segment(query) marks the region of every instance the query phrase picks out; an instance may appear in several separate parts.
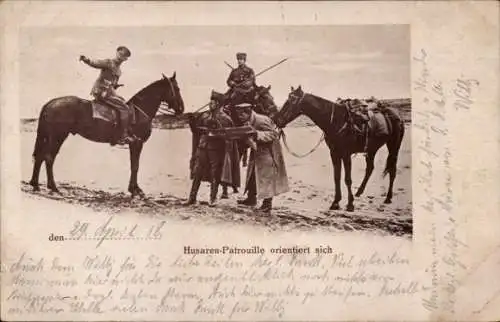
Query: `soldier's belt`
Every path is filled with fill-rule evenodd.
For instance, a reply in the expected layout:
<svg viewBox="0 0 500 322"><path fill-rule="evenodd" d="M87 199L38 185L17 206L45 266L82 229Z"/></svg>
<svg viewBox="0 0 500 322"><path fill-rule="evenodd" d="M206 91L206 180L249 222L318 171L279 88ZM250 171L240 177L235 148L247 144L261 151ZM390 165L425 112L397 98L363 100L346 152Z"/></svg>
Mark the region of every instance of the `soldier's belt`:
<svg viewBox="0 0 500 322"><path fill-rule="evenodd" d="M214 137L228 139L242 139L256 134L256 131L250 126L241 126L239 127L231 127L215 129L211 129L200 127L200 129L210 137Z"/></svg>

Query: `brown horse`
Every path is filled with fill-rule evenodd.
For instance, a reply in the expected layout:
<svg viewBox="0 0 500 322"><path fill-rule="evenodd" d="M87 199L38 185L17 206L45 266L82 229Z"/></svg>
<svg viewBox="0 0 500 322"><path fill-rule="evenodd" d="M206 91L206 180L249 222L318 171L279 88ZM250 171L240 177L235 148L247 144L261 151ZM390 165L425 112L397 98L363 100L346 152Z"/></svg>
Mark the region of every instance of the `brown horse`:
<svg viewBox="0 0 500 322"><path fill-rule="evenodd" d="M78 134L91 141L103 143L111 143L115 140L117 128L110 122L94 118L91 101L74 96L65 96L52 99L43 106L39 117L36 140L33 153L34 163L32 177L29 183L35 190L39 190L39 173L42 164L45 160L47 176L47 187L54 192L59 192L54 180L53 169L53 164L61 146L69 134ZM141 140L129 144L131 172L128 190L132 195L145 195L137 183L140 155L144 144L149 138L152 131L152 121L162 103L166 103L169 109L178 115L184 113L184 104L176 78L175 71L172 77L165 76L142 89L126 103L134 108L136 121L131 130L134 135Z"/></svg>
<svg viewBox="0 0 500 322"><path fill-rule="evenodd" d="M345 104L338 104L308 93L303 92L300 85L296 90L292 89L283 107L274 118L278 127L282 128L302 114L307 116L319 127L324 131L325 141L329 148L334 171L335 191L335 197L329 209L338 210L341 198L340 184L342 161L345 169L345 181L348 191L348 198L347 211L354 211L354 199L351 188L352 183L351 174L351 157L352 153L364 152L365 137L357 133L353 126L352 117ZM390 125L389 135L379 136L370 136L366 156L366 171L363 181L356 193L357 197L361 196L371 175L374 168L374 160L376 152L385 144L389 152L385 165L384 175L388 173L390 178L388 191L384 203L391 203L393 192L393 185L396 175L396 168L399 151L404 134L404 124L395 110L385 107L384 112Z"/></svg>

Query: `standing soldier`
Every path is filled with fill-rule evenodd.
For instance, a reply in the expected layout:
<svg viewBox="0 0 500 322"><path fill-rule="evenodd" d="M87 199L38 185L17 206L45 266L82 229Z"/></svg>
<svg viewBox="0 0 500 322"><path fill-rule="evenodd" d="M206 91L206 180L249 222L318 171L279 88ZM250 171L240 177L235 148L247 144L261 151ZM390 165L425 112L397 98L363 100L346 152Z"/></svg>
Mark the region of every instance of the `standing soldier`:
<svg viewBox="0 0 500 322"><path fill-rule="evenodd" d="M209 106L210 110L202 114L198 120L196 125L197 129L201 131L201 136L196 151L193 170L193 180L188 202L184 205L191 205L196 203L197 194L202 181L207 180L211 182L210 195L210 206L215 206L216 199L224 162L226 143L225 139L214 135L211 131L212 130L233 126L233 122L229 116L223 112L221 107L216 101L213 93L211 99Z"/></svg>
<svg viewBox="0 0 500 322"><path fill-rule="evenodd" d="M130 50L123 46L117 47L116 57L111 59L97 60L90 59L85 56L81 55L79 60L92 67L101 70L99 77L95 82L91 92L91 94L95 99L112 106L118 111L120 118L120 123L121 137L117 143L120 144L127 144L132 142L136 139L129 135L129 118L131 111L124 98L116 94L116 89L122 85L117 84L122 73L120 68L121 64L127 60L131 55Z"/></svg>
<svg viewBox="0 0 500 322"><path fill-rule="evenodd" d="M233 104L248 103L253 104L253 97L249 94L252 94L256 86L255 81L255 74L252 68L248 67L246 64L246 53L237 53L236 56L238 63L238 67L232 70L227 80L227 84L230 88L226 94L226 95Z"/></svg>
<svg viewBox="0 0 500 322"><path fill-rule="evenodd" d="M289 190L288 179L284 160L279 139L279 134L276 126L270 118L264 115L255 113L248 105L243 107L238 107L236 113L241 122L252 127L256 130L256 140L250 139L248 140L251 150L249 163L247 168L246 189L248 192L247 198L243 200L238 200L239 204L250 206L256 206L258 197L263 199L261 210L266 213L270 212L272 208L272 198Z"/></svg>

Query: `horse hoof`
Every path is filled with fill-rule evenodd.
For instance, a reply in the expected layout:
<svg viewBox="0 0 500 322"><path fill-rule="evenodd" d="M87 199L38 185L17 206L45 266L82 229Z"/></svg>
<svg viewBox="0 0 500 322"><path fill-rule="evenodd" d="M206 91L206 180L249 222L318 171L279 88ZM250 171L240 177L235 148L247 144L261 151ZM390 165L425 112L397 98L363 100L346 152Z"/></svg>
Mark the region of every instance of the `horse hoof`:
<svg viewBox="0 0 500 322"><path fill-rule="evenodd" d="M331 205L329 209L332 210L339 210L340 208L339 204L337 203L335 203Z"/></svg>
<svg viewBox="0 0 500 322"><path fill-rule="evenodd" d="M384 202L384 204L391 204L392 203L391 199L385 199Z"/></svg>
<svg viewBox="0 0 500 322"><path fill-rule="evenodd" d="M346 207L346 211L351 212L355 211L354 210L354 205L347 205Z"/></svg>
<svg viewBox="0 0 500 322"><path fill-rule="evenodd" d="M226 194L222 194L220 198L223 199L229 199L228 195Z"/></svg>
<svg viewBox="0 0 500 322"><path fill-rule="evenodd" d="M49 187L51 193L53 193L61 195L62 193L56 188L51 188Z"/></svg>
<svg viewBox="0 0 500 322"><path fill-rule="evenodd" d="M362 192L358 191L357 193L356 191L355 197L360 197L362 194Z"/></svg>

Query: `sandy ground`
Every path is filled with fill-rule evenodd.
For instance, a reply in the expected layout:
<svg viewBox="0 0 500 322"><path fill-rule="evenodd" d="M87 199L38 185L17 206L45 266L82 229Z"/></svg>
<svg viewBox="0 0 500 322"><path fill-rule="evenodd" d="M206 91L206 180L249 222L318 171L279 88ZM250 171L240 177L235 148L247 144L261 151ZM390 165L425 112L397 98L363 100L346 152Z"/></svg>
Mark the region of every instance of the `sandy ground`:
<svg viewBox="0 0 500 322"><path fill-rule="evenodd" d="M155 130L151 138L144 147L139 174L139 184L147 195L145 199L131 199L126 191L129 177L129 153L126 149L90 142L78 136L70 136L62 147L55 164L55 178L63 195L51 194L43 185L41 192L36 193L25 183L30 179L32 168L31 155L35 137L35 132L24 132L22 136L22 189L26 198L42 203L47 199L53 199L59 202L110 213L131 212L141 215L161 216L205 224L231 223L237 225L258 225L272 230L331 231L341 232L352 231L381 235L393 235L410 238L412 233L411 174L411 138L409 128L406 133L398 162L398 175L395 181L393 203L389 205L382 204L388 183L388 178L381 178L387 152L385 147L379 150L375 162L375 170L363 196L355 200L356 211L348 213L344 210L327 211L333 198L333 172L327 147L323 144L314 153L303 159L298 159L284 151L291 190L275 199L273 212L269 217L236 204L236 199L240 198L242 194L230 194L230 199L220 201L218 207L209 208L204 201L208 200L208 184L202 185L198 199L202 203L191 207L183 207L182 203L187 197L190 187L188 164L191 148L191 136L188 129L172 130ZM294 152L301 153L308 151L315 145L321 134L320 130L314 127L287 129L288 141ZM353 156L353 185L356 189L364 176L365 162L362 155ZM347 192L342 186L343 196L340 207L345 208ZM40 182L45 185L45 172L42 167ZM243 177L246 169L242 168Z"/></svg>

